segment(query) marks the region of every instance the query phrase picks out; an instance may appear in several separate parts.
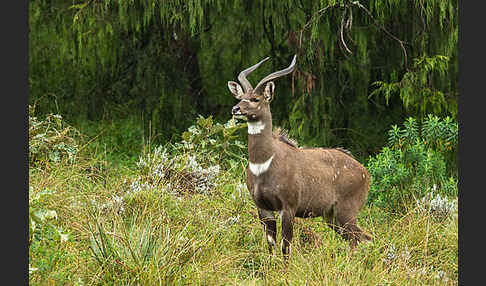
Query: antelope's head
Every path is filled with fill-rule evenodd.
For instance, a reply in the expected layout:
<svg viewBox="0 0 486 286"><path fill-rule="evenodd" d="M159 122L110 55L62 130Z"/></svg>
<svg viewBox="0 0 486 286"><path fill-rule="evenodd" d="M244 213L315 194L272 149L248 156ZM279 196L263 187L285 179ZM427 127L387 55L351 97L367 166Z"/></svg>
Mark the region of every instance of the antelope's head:
<svg viewBox="0 0 486 286"><path fill-rule="evenodd" d="M274 94L275 86L272 80L290 73L294 70L296 61L296 55L295 55L289 67L279 71L269 74L260 81L254 89L246 78L246 76L256 69L264 62L270 58L268 57L256 64L244 70L239 74L238 79L241 85L233 81L228 81L228 87L231 92L240 102L232 108L232 115L238 118L245 119L251 122L258 121L266 116L270 116L270 110L269 105L273 98Z"/></svg>

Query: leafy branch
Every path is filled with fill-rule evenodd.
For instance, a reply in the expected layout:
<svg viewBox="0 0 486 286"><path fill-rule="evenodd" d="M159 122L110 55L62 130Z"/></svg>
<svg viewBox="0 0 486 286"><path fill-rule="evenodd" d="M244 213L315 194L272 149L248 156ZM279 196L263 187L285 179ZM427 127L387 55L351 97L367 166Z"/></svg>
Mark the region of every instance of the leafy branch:
<svg viewBox="0 0 486 286"><path fill-rule="evenodd" d="M419 109L423 115L427 112L427 106L431 106L435 112L439 112L443 109L448 107L445 98L447 94L434 88L433 81L434 74L438 73L440 77L444 77L445 73L447 72L449 59L447 56L437 55L430 57L424 56L414 59L413 68L405 73L400 81L387 83L383 81L377 81L372 84L376 89L371 92L368 98L379 95L384 95L387 106L389 103L389 99L394 95L398 93L406 109L414 108Z"/></svg>

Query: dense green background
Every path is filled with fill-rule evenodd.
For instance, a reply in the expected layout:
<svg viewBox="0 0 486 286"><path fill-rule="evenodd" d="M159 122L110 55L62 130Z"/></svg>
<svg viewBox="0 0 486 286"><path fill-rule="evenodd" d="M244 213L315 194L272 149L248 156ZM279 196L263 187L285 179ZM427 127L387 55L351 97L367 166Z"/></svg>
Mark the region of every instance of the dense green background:
<svg viewBox="0 0 486 286"><path fill-rule="evenodd" d="M179 136L200 114L206 117L212 115L216 121L227 122L231 108L236 102L227 89L227 81L235 79L241 70L268 56L270 60L248 77L254 85L268 73L287 66L297 53L297 69L292 75L276 80L276 98L272 104L274 123L290 130L290 135L304 145L345 147L362 159L376 153L386 144L387 132L392 124L401 124L409 115L421 121L428 114L456 117L458 94L458 1L429 0L311 1L307 0L267 1L176 0L172 1L144 0L100 0L92 1L37 0L29 2L29 101L39 116L57 112L74 125L93 136L106 129L114 135L108 145L115 146L122 152L139 151L142 138L161 143Z"/></svg>

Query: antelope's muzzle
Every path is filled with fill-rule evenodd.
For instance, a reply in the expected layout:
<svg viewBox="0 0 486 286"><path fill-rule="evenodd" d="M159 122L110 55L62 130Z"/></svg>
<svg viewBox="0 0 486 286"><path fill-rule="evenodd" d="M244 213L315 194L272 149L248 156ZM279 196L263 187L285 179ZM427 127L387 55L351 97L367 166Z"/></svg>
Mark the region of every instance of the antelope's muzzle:
<svg viewBox="0 0 486 286"><path fill-rule="evenodd" d="M243 115L241 112L240 107L237 105L235 105L232 109L232 115Z"/></svg>

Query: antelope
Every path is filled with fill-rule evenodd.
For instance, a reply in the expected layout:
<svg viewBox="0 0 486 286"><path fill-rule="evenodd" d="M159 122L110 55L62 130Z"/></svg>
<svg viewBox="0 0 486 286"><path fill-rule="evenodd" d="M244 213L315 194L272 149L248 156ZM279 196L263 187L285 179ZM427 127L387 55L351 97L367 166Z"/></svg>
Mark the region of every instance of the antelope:
<svg viewBox="0 0 486 286"><path fill-rule="evenodd" d="M241 72L237 77L242 86L233 81L228 81L228 88L239 103L232 108L232 115L236 118L247 120L248 133L248 153L249 163L246 173L246 184L258 211L258 217L265 231L270 255L276 247L276 219L273 212L278 212L280 216L282 236L281 250L284 257L288 258L290 254L290 246L293 236L293 225L295 217L305 218L322 216L329 226L348 241L352 251L361 240L371 241L371 236L363 231L357 224L357 214L366 201L369 189L370 178L368 171L343 148L300 148L284 134L275 134L272 130L272 119L270 104L274 97L275 85L272 80L291 73L296 65L296 54L289 67L272 73L263 78L254 89L246 77L268 59L268 57Z"/></svg>

